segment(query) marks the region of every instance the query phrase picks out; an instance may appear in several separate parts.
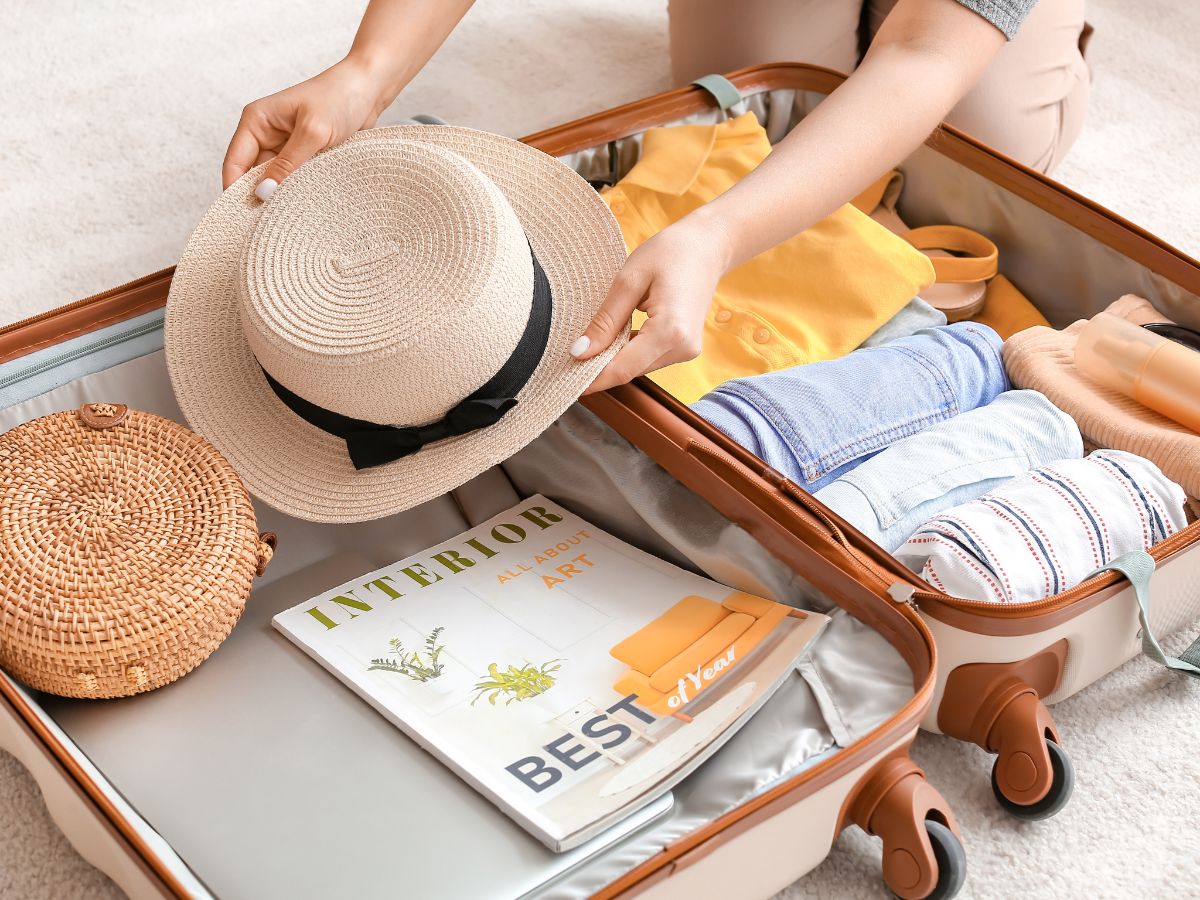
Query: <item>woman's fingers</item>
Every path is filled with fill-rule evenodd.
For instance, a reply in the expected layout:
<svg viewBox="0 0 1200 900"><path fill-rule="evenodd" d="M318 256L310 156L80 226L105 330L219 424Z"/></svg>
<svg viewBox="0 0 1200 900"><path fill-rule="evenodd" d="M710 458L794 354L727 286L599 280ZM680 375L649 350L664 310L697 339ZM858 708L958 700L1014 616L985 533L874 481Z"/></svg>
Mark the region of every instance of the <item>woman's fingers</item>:
<svg viewBox="0 0 1200 900"><path fill-rule="evenodd" d="M222 187L226 189L255 165L258 158L264 150L244 115L231 140L222 165Z"/></svg>
<svg viewBox="0 0 1200 900"><path fill-rule="evenodd" d="M648 290L650 279L641 269L627 263L617 274L601 307L582 335L570 347L571 354L581 360L586 360L607 349L623 330Z"/></svg>
<svg viewBox="0 0 1200 900"><path fill-rule="evenodd" d="M700 346L699 327L695 329L689 328L684 320L660 314L649 318L634 338L619 352L601 372L585 392L587 394L598 392L630 381L639 376L671 364L694 358L699 354Z"/></svg>
<svg viewBox="0 0 1200 900"><path fill-rule="evenodd" d="M255 195L261 200L266 200L273 194L279 183L291 174L316 153L330 145L332 132L331 128L314 120L301 118L297 123L286 143L268 166L255 190Z"/></svg>

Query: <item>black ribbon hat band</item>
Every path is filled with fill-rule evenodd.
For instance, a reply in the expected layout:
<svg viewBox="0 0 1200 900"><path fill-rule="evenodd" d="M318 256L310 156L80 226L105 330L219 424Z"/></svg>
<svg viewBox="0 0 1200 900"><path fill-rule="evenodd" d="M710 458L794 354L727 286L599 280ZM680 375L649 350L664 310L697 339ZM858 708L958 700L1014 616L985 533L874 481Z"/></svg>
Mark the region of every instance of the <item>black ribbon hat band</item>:
<svg viewBox="0 0 1200 900"><path fill-rule="evenodd" d="M428 444L493 425L518 404L517 395L533 375L544 354L552 322L553 300L549 282L537 258L530 249L533 271L533 291L529 317L524 330L510 357L488 381L450 409L442 419L426 425L414 426L383 425L342 415L311 403L283 386L264 369L266 380L276 395L298 416L316 427L344 440L352 463L357 470L379 466L415 453Z"/></svg>

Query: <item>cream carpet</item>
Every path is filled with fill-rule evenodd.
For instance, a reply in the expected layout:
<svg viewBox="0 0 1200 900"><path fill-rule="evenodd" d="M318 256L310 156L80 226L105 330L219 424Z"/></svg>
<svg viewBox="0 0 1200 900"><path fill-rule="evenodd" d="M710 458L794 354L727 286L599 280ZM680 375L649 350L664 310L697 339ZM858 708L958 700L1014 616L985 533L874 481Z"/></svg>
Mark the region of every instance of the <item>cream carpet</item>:
<svg viewBox="0 0 1200 900"><path fill-rule="evenodd" d="M219 191L219 162L243 103L301 79L335 60L349 44L361 2L287 3L216 0L190 5L116 0L50 4L7 0L0 18L5 38L0 60L0 241L0 323L21 318L172 264L197 218ZM1200 880L1200 684L1165 675L1139 659L1054 710L1077 767L1077 791L1071 804L1054 820L1023 825L1005 816L992 801L984 753L954 742L922 735L914 753L958 813L971 870L962 897L1133 897L1189 893ZM590 5L552 0L481 0L449 42L384 120L424 110L458 123L520 135L668 87L663 0L608 0ZM1189 0L1092 0L1088 18L1098 27L1091 56L1097 75L1086 132L1058 172L1063 181L1194 255L1200 255L1200 60L1195 51L1200 8ZM48 818L33 782L12 758L0 753L0 898L119 898L116 887L77 856ZM870 838L851 832L842 837L828 861L783 897L881 897L878 851Z"/></svg>

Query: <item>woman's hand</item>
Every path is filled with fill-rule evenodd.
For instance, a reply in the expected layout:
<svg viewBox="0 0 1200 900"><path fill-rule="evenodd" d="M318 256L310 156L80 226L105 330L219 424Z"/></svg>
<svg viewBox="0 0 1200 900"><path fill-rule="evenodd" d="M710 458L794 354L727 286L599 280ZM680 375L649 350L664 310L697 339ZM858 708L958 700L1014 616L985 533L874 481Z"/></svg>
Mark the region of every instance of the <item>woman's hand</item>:
<svg viewBox="0 0 1200 900"><path fill-rule="evenodd" d="M284 179L317 152L337 144L362 129L373 127L378 117L425 64L471 6L472 0L370 0L347 58L313 78L247 105L231 141L222 168L223 187L227 188L252 167L273 159L254 193L264 201Z"/></svg>
<svg viewBox="0 0 1200 900"><path fill-rule="evenodd" d="M231 140L222 169L223 187L227 188L253 166L274 159L254 192L264 201L280 182L316 153L341 142L359 130L373 126L380 114L394 98L384 89L385 80L363 63L348 57L315 77L252 103L244 108L239 124Z"/></svg>
<svg viewBox="0 0 1200 900"><path fill-rule="evenodd" d="M618 273L601 308L584 333L571 347L572 355L586 360L609 348L637 308L649 316L639 331L600 373L585 393L593 393L627 382L642 374L697 357L700 353L706 316L717 283L728 267L729 255L723 230L696 212L653 236L634 251Z"/></svg>

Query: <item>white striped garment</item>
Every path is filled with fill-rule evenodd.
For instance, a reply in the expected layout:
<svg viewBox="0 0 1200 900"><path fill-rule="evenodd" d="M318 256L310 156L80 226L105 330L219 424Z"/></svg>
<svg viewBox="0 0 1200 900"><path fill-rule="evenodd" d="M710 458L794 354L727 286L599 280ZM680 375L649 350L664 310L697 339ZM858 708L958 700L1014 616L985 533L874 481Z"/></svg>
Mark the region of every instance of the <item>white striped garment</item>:
<svg viewBox="0 0 1200 900"><path fill-rule="evenodd" d="M1113 559L1133 550L1147 549L1185 526L1184 491L1147 459L1122 451L1098 450L1083 459L1062 460L1015 477L980 498L954 507L923 524L895 553L896 557L940 591L962 598L1000 603L1031 602L1067 590Z"/></svg>

